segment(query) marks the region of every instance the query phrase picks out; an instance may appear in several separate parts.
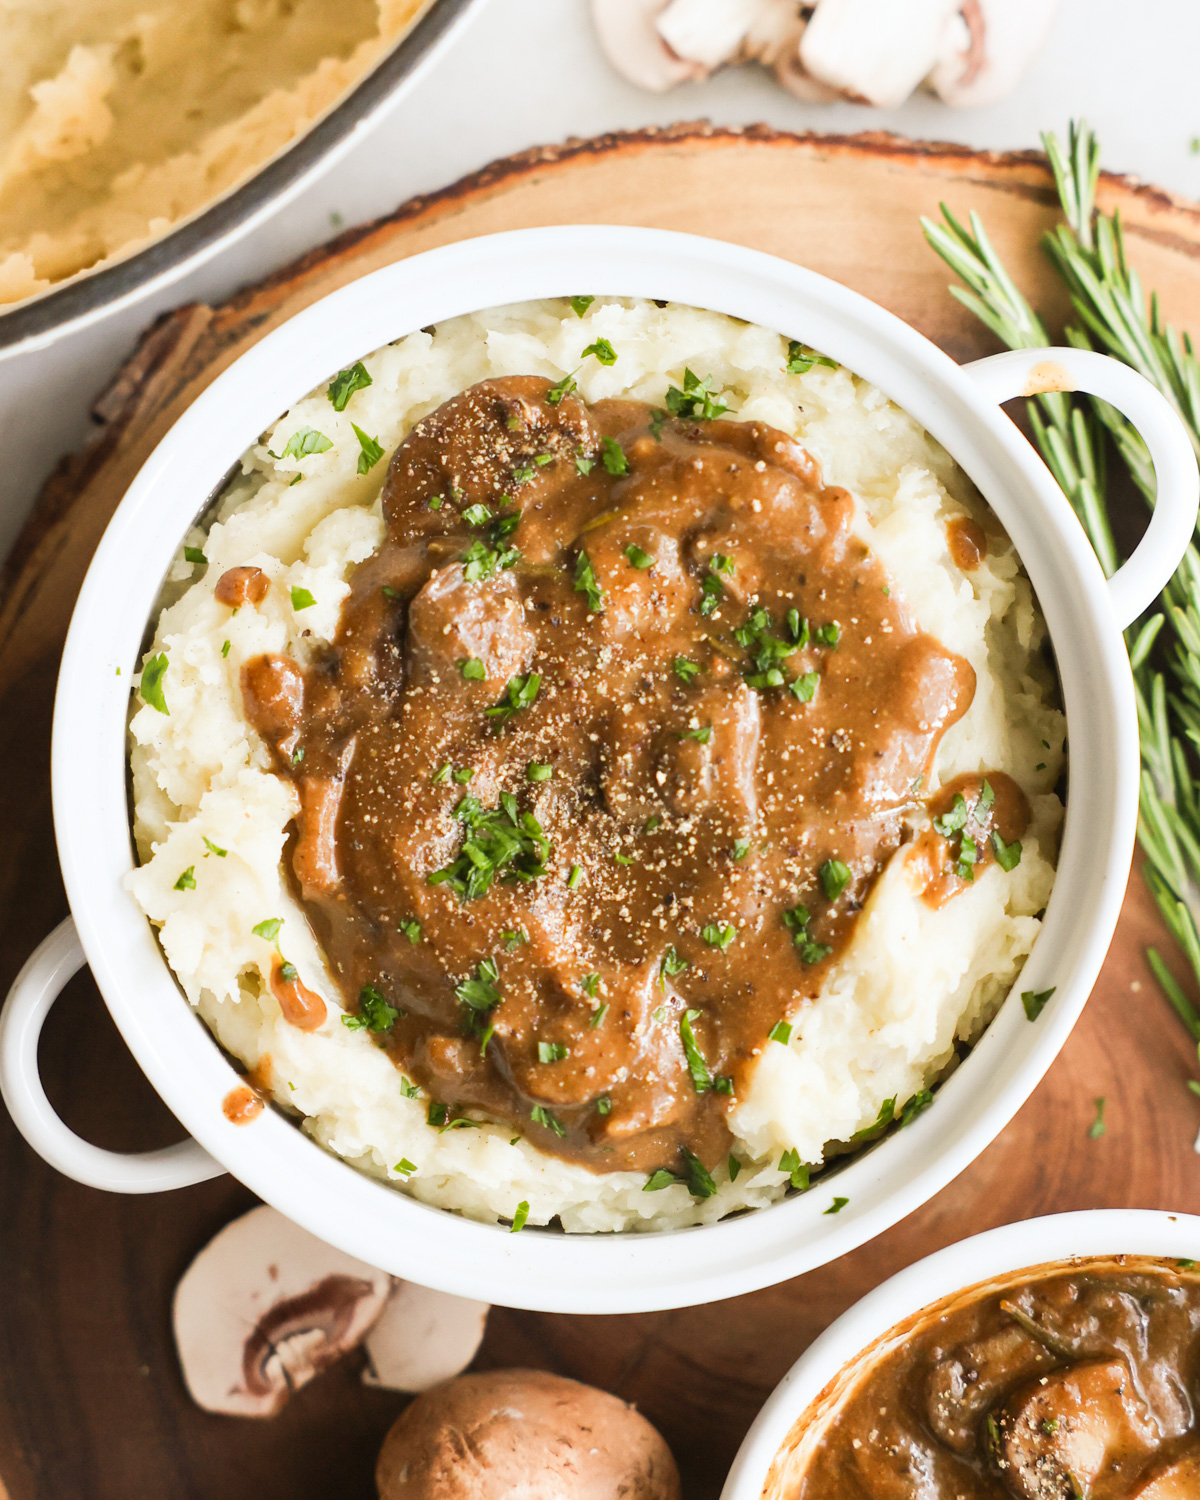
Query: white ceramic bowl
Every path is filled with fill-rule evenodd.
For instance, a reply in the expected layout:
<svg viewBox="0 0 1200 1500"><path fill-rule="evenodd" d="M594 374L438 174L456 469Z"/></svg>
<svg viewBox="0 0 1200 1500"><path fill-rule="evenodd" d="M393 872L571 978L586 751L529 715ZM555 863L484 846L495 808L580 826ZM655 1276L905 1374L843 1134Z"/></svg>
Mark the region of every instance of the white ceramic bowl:
<svg viewBox="0 0 1200 1500"><path fill-rule="evenodd" d="M722 1491L721 1500L785 1500L795 1494L803 1467L849 1385L902 1340L912 1316L964 1290L986 1290L1052 1270L1054 1264L1077 1258L1107 1258L1121 1255L1200 1260L1200 1216L1141 1210L1108 1210L1065 1213L1006 1225L946 1247L898 1273L846 1311L804 1353L769 1398L740 1447Z"/></svg>
<svg viewBox="0 0 1200 1500"><path fill-rule="evenodd" d="M870 1239L930 1197L990 1143L1035 1086L1068 1036L1095 979L1117 919L1133 847L1139 780L1136 712L1121 631L1158 594L1186 547L1196 517L1198 476L1189 442L1166 402L1140 377L1105 357L1063 350L1002 355L963 369L891 314L831 281L763 254L700 238L629 228L558 227L479 238L410 258L339 290L273 332L220 376L167 434L131 486L101 541L77 603L61 665L54 724L52 776L56 836L73 919L46 941L15 983L0 1025L0 1090L21 1131L46 1159L73 1178L118 1191L158 1191L227 1171L313 1233L396 1274L451 1292L526 1308L607 1313L687 1305L734 1295L797 1275ZM133 862L125 773L128 694L162 578L186 530L240 454L298 397L373 348L470 309L579 292L678 300L760 323L822 349L885 391L947 447L988 499L1018 548L1045 612L1061 678L1071 744L1070 794L1056 886L1020 987L1056 992L1033 1025L1014 995L923 1117L840 1169L836 1186L849 1204L830 1217L828 1183L758 1213L678 1233L587 1236L528 1229L517 1235L420 1204L325 1153L281 1113L268 1110L247 1128L229 1124L220 1107L236 1073L178 991L152 930L123 885ZM1160 496L1145 538L1130 562L1107 584L1076 518L1048 472L997 402L1045 384L1095 391L1129 414L1151 445ZM194 1139L143 1157L118 1156L81 1142L53 1115L37 1075L36 1036L59 987L85 960L137 1062Z"/></svg>

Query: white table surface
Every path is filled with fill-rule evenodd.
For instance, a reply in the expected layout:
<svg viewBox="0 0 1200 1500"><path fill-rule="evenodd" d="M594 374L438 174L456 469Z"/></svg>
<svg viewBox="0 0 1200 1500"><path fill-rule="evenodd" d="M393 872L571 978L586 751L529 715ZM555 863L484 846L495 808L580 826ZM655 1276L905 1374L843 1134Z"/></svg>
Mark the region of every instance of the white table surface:
<svg viewBox="0 0 1200 1500"><path fill-rule="evenodd" d="M1190 146L1200 131L1200 99L1194 77L1200 50L1200 3L1188 0L1063 0L1048 46L1015 95L991 108L955 112L927 96L916 96L898 111L877 111L847 104L817 106L798 103L758 69L742 68L657 96L634 89L612 72L593 40L588 0L489 0L467 29L403 100L375 134L293 204L211 262L157 296L42 351L0 363L0 556L5 555L44 478L59 457L87 440L90 404L155 315L189 300L221 298L329 237L338 218L349 224L385 213L414 194L438 188L494 159L534 145L618 129L706 117L724 125L763 121L780 128L848 133L876 128L996 149L1036 147L1041 128L1063 130L1069 117L1085 116L1101 134L1105 164L1200 199L1200 157Z"/></svg>

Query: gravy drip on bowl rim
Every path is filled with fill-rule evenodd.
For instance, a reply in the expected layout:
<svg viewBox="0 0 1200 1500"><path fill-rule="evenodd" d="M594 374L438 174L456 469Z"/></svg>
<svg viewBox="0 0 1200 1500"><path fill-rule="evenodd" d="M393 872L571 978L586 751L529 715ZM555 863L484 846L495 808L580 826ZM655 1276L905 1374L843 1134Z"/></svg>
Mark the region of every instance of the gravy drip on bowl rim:
<svg viewBox="0 0 1200 1500"><path fill-rule="evenodd" d="M987 863L1017 857L1030 809L1019 786L1000 772L958 778L927 801L921 791L942 733L968 710L976 685L971 665L917 628L880 563L851 528L853 503L795 440L761 422L721 420L702 394L678 415L629 399L584 403L566 382L514 376L479 383L424 418L395 453L383 492L386 542L355 570L336 639L305 668L283 655L258 656L241 669L244 708L301 798L289 868L349 1010L432 1100L430 1123L471 1122L470 1110L511 1124L545 1150L597 1169L703 1173L729 1152L728 1111L777 1022L813 995L848 941L873 879L927 811L934 816L908 869L934 906L966 888Z"/></svg>
<svg viewBox="0 0 1200 1500"><path fill-rule="evenodd" d="M846 1500L850 1496L899 1496L917 1477L930 1500L1030 1500L1184 1500L1200 1491L1200 1440L1191 1396L1200 1349L1200 1284L1193 1263L1120 1256L1039 1267L948 1298L910 1319L845 1389L810 1448L800 1473L791 1471L782 1491L792 1500Z"/></svg>

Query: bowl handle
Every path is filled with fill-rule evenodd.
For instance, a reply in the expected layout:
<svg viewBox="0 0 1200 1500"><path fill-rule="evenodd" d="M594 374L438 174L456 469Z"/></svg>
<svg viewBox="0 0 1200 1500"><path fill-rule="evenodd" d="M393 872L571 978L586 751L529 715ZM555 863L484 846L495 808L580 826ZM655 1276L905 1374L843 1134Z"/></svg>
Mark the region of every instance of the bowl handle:
<svg viewBox="0 0 1200 1500"><path fill-rule="evenodd" d="M1184 424L1172 406L1146 378L1109 355L1067 347L1010 351L968 364L963 369L986 396L999 403L1020 395L1027 397L1053 391L1083 391L1109 402L1133 423L1149 449L1156 475L1157 497L1148 529L1129 559L1108 581L1112 606L1120 628L1125 629L1152 604L1177 568L1192 538L1200 495L1200 469Z"/></svg>
<svg viewBox="0 0 1200 1500"><path fill-rule="evenodd" d="M70 978L85 965L85 957L72 919L67 918L40 944L16 978L0 1015L0 1094L21 1134L39 1155L61 1173L85 1185L121 1193L151 1193L194 1184L221 1174L225 1169L191 1138L172 1146L145 1153L125 1154L98 1148L73 1133L54 1112L40 1081L37 1052L39 1037L50 1009Z"/></svg>

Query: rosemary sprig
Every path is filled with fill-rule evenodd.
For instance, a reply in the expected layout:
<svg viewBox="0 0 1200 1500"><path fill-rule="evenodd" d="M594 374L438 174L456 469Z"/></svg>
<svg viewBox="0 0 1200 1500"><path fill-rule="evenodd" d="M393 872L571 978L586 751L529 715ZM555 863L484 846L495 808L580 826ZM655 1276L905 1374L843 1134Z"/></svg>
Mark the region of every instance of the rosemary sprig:
<svg viewBox="0 0 1200 1500"><path fill-rule="evenodd" d="M1146 856L1145 879L1200 986L1200 796L1192 771L1200 745L1200 553L1193 544L1164 592L1161 606L1127 632L1137 700L1143 770L1138 836ZM1200 458L1200 370L1190 338L1164 322L1155 295L1147 306L1139 279L1127 262L1119 214L1099 213L1095 201L1100 155L1096 137L1084 124L1071 124L1065 149L1052 133L1043 136L1065 221L1045 237L1045 249L1069 292L1077 321L1064 334L1074 347L1105 351L1145 375L1176 407ZM1089 535L1107 575L1121 562L1104 509L1103 431L1107 430L1124 465L1151 506L1155 495L1153 468L1144 443L1127 419L1102 400L1055 394L1031 400L1028 410L1035 440ZM944 225L922 219L927 240L967 285L950 290L1011 348L1032 347L1048 341L1045 326L1007 275L976 214L966 230L942 204ZM1200 1013L1155 949L1146 955L1163 992L1200 1045ZM1164 628L1173 648L1166 652L1170 680L1151 664L1151 651Z"/></svg>

